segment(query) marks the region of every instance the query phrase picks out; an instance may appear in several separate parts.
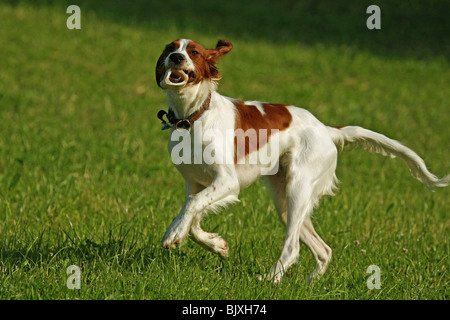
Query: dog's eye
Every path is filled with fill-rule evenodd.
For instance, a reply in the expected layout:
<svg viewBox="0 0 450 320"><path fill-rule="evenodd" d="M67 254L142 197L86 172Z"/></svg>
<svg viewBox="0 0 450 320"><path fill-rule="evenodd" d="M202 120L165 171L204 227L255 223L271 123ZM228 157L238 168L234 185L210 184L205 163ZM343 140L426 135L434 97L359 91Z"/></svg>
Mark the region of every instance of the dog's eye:
<svg viewBox="0 0 450 320"><path fill-rule="evenodd" d="M195 56L199 54L199 52L195 50L192 50L191 53L194 57Z"/></svg>

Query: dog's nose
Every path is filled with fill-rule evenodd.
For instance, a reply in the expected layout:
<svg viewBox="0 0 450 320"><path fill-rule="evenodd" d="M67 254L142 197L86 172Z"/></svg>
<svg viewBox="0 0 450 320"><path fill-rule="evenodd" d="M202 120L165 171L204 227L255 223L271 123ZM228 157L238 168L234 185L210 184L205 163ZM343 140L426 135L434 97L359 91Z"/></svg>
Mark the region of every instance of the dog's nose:
<svg viewBox="0 0 450 320"><path fill-rule="evenodd" d="M179 53L172 53L169 58L172 61L177 64L181 63L185 59L183 55Z"/></svg>

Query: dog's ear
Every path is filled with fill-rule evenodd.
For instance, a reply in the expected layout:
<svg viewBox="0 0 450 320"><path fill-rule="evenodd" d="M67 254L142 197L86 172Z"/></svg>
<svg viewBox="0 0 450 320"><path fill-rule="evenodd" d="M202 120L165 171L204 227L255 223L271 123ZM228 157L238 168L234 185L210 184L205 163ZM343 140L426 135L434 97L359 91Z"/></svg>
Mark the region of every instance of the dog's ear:
<svg viewBox="0 0 450 320"><path fill-rule="evenodd" d="M208 61L212 63L216 63L218 59L225 55L232 50L233 46L232 43L225 40L218 40L217 44L215 49L211 49L209 50L209 54L207 58Z"/></svg>
<svg viewBox="0 0 450 320"><path fill-rule="evenodd" d="M162 88L160 84L162 78L165 74L166 70L165 69L164 62L167 56L173 51L174 51L174 44L173 42L169 44L168 43L157 61L155 71L156 81L158 86Z"/></svg>
<svg viewBox="0 0 450 320"><path fill-rule="evenodd" d="M161 80L165 73L164 61L166 57L165 53L163 52L160 56L156 64L155 73L157 85L162 88L160 84Z"/></svg>
<svg viewBox="0 0 450 320"><path fill-rule="evenodd" d="M233 45L229 42L225 40L219 40L217 43L216 48L214 49L207 50L208 52L206 59L209 65L210 74L214 77L216 77L219 75L219 71L216 66L217 60L223 56L230 52L233 47Z"/></svg>
<svg viewBox="0 0 450 320"><path fill-rule="evenodd" d="M220 40L217 42L216 49L220 57L226 54L232 50L233 46L231 42L224 40Z"/></svg>

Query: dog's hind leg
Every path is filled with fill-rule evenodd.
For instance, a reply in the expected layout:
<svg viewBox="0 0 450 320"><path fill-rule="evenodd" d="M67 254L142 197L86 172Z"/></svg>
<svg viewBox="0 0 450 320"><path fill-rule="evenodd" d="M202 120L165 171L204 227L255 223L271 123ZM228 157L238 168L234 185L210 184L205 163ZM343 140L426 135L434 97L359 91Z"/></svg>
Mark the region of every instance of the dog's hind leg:
<svg viewBox="0 0 450 320"><path fill-rule="evenodd" d="M272 268L266 278L271 279L275 282L280 281L284 273L298 258L300 246L299 241L303 242L310 248L317 262L317 266L313 275L323 273L331 257L331 250L316 233L311 222L310 218L314 208L318 203L321 196L327 194L332 194L336 179L334 173L336 167L337 153L335 146L328 140L323 143L316 143L316 135L305 136L298 150L293 150L292 154L300 154L301 156L292 157L286 168L284 195L282 187L282 175L269 178L271 187L278 213L283 223L286 221L286 235L284 245L279 260ZM283 212L287 209L287 215Z"/></svg>
<svg viewBox="0 0 450 320"><path fill-rule="evenodd" d="M315 230L310 216L307 216L304 221L300 229L300 239L310 250L315 258L316 264L314 270L308 278L308 282L312 282L313 279L325 272L331 259L332 251L328 245L322 240ZM286 187L286 175L284 168L280 168L279 172L275 175L269 176L267 178L270 191L278 214L283 225L287 227L287 210Z"/></svg>
<svg viewBox="0 0 450 320"><path fill-rule="evenodd" d="M279 259L275 265L270 270L269 274L265 275L266 279L271 280L275 282L279 282L285 272L298 258L300 246L299 242L302 225L305 219L311 215L314 206L313 189L313 180L306 174L300 174L296 173L286 185L286 200L287 208L286 235L284 245ZM277 208L282 210L279 214L282 221L284 222L283 201L281 197L276 199ZM281 196L282 192L277 195Z"/></svg>
<svg viewBox="0 0 450 320"><path fill-rule="evenodd" d="M272 197L277 212L280 219L282 223L286 228L287 224L287 210L286 187L286 171L284 167L280 166L278 172L274 175L270 175L265 177L265 181Z"/></svg>
<svg viewBox="0 0 450 320"><path fill-rule="evenodd" d="M325 273L332 256L332 251L330 247L323 241L317 233L314 228L310 217L307 217L304 221L300 231L300 240L305 244L306 244L311 251L316 261L316 265L313 271L308 278L308 282L312 282L315 278Z"/></svg>

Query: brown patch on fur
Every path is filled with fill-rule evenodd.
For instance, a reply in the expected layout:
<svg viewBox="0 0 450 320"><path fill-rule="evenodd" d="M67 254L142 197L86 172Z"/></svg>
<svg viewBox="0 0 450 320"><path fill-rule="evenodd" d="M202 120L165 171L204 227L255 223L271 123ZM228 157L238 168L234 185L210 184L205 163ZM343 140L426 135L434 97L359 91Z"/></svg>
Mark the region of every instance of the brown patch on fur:
<svg viewBox="0 0 450 320"><path fill-rule="evenodd" d="M258 150L270 141L271 129L277 129L280 131L286 130L290 125L292 121L292 116L287 107L289 105L280 104L264 103L262 104L265 114L262 114L256 106L244 104L245 102L237 100L233 102L237 110L236 119L235 130L242 129L243 132L236 131L234 140L235 148L235 155L234 160L236 164L239 158L245 157L251 153ZM244 155L240 154L238 156L238 150L237 146L238 142L239 137L241 142L245 144L245 150ZM266 137L260 137L260 129L266 129L267 133ZM244 141L241 140L243 136Z"/></svg>
<svg viewBox="0 0 450 320"><path fill-rule="evenodd" d="M219 40L217 44L215 49L206 49L198 43L193 41L190 41L186 48L186 50L190 58L193 62L195 66L196 78L193 84L198 83L204 79L219 79L219 71L216 66L217 60L221 57L228 53L233 47L231 43L224 40Z"/></svg>

